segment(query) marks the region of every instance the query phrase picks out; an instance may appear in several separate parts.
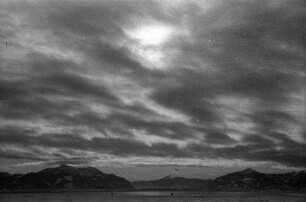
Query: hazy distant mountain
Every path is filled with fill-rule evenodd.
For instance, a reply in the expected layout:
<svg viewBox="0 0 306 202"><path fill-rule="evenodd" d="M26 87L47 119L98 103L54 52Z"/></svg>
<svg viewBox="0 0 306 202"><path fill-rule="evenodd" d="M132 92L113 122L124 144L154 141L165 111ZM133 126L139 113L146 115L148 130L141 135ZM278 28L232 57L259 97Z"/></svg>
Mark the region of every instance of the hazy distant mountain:
<svg viewBox="0 0 306 202"><path fill-rule="evenodd" d="M35 191L36 190L82 190L105 189L132 189L133 187L129 181L123 178L117 176L113 174L106 174L95 168L91 167L81 168L64 165L53 168L48 168L36 173L30 173L22 175L20 174L14 175L10 175L7 173L0 173L0 188L3 190Z"/></svg>
<svg viewBox="0 0 306 202"><path fill-rule="evenodd" d="M147 181L136 181L132 183L135 188L138 189L166 189L185 190L197 190L204 189L206 188L208 183L212 181L210 180L196 179L190 179L181 177L177 177L167 176L165 177L157 180Z"/></svg>
<svg viewBox="0 0 306 202"><path fill-rule="evenodd" d="M261 173L251 169L247 169L242 171L238 172L231 173L217 178L213 180L194 179L190 179L179 177L172 177L168 176L164 178L156 180L146 181L137 181L132 183L135 188L140 189L162 189L185 190L200 190L227 191L243 191L266 190L274 190L297 191L306 191L306 171L284 173L286 174L267 174Z"/></svg>

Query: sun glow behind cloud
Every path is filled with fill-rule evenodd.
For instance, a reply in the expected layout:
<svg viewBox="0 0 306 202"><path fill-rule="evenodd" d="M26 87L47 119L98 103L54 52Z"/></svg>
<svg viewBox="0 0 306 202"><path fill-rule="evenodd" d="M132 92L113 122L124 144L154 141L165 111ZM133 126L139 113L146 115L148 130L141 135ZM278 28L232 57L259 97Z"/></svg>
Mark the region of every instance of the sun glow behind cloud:
<svg viewBox="0 0 306 202"><path fill-rule="evenodd" d="M135 29L127 30L126 33L129 38L134 42L129 48L136 56L141 62L146 67L153 69L165 69L167 64L166 60L165 55L166 50L165 45L174 35L178 33L178 29L173 26L169 25L157 24L153 24L149 25L146 25L138 27Z"/></svg>
<svg viewBox="0 0 306 202"><path fill-rule="evenodd" d="M133 39L136 40L143 46L154 46L161 45L167 41L167 40L174 31L170 26L162 25L146 25L126 33Z"/></svg>

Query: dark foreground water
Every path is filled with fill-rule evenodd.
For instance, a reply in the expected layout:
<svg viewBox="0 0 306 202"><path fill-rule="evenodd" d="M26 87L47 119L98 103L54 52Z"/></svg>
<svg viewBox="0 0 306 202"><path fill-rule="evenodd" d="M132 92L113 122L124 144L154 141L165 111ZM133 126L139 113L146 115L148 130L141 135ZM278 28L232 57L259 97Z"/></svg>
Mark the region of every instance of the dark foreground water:
<svg viewBox="0 0 306 202"><path fill-rule="evenodd" d="M165 192L114 192L114 196L109 192L82 192L60 193L30 193L8 194L0 194L0 202L36 202L40 201L47 202L84 202L82 201L99 202L103 201L110 202L117 202L121 201L128 202L141 202L145 201L152 202L156 201L167 202L201 202L199 201L208 202L233 202L235 201L244 202L306 202L306 194L286 193L262 193L224 192L173 192L173 196L171 196L171 192L163 191Z"/></svg>

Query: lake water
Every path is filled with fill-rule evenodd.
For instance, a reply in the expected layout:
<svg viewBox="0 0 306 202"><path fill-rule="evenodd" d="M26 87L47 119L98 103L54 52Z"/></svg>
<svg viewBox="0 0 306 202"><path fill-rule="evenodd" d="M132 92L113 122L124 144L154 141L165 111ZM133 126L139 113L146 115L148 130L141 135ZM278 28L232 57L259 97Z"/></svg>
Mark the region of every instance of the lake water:
<svg viewBox="0 0 306 202"><path fill-rule="evenodd" d="M59 193L31 193L9 194L0 194L0 202L36 202L40 201L47 202L84 202L82 201L99 202L103 201L110 202L117 202L121 201L128 202L152 202L156 201L165 202L201 202L199 201L208 202L280 202L302 202L306 201L306 194L286 193L262 193L224 192L174 192L172 197L170 192L165 191L161 192L146 191L148 192L114 192L113 197L110 192L81 192Z"/></svg>

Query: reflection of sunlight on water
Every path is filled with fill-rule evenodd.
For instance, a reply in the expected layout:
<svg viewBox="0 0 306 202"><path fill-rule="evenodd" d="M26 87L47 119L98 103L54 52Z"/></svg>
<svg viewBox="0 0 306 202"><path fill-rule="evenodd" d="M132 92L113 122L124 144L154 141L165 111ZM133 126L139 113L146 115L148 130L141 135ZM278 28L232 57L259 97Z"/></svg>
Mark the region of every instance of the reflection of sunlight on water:
<svg viewBox="0 0 306 202"><path fill-rule="evenodd" d="M199 201L208 202L234 202L238 201L243 202L277 202L281 201L292 202L303 202L306 196L305 194L285 193L274 193L252 192L249 193L245 192L207 192L185 191L160 191L138 191L136 192L112 192L89 192L82 192L60 193L31 193L9 194L0 194L0 201L11 202L36 202L40 201L53 202L66 202L70 201L72 202L95 201L120 202L118 201L131 202L141 202L146 201L151 202L155 201L164 202L171 202L169 201L178 202L188 201L193 202ZM173 193L173 196L170 194Z"/></svg>

